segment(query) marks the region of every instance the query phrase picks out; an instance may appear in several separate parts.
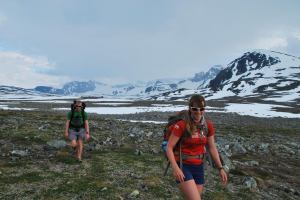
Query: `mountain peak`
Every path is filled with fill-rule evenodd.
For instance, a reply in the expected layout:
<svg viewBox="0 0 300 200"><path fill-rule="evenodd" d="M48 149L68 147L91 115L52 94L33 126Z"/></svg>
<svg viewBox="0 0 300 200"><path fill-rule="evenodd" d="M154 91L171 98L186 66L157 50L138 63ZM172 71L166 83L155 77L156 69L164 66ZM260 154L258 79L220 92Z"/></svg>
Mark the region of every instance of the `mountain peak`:
<svg viewBox="0 0 300 200"><path fill-rule="evenodd" d="M261 69L262 68L266 66L270 66L280 62L282 61L277 57L274 57L261 51L260 52L256 51L252 51L254 52L248 52L244 53L241 57L236 59L229 64L229 68L231 68L236 74L234 75L239 75L244 73L248 71Z"/></svg>
<svg viewBox="0 0 300 200"><path fill-rule="evenodd" d="M212 66L207 72L200 72L195 74L193 78L189 79L193 82L204 82L210 79L213 79L223 68L223 66L221 65L216 65Z"/></svg>
<svg viewBox="0 0 300 200"><path fill-rule="evenodd" d="M230 91L237 95L261 94L262 95L267 93L271 94L275 94L275 91L285 91L297 88L300 84L297 69L299 69L300 63L300 59L296 58L296 57L278 52L263 50L256 50L254 51L245 53L240 57L229 63L227 67L218 74L215 79L211 80L208 87L214 91Z"/></svg>

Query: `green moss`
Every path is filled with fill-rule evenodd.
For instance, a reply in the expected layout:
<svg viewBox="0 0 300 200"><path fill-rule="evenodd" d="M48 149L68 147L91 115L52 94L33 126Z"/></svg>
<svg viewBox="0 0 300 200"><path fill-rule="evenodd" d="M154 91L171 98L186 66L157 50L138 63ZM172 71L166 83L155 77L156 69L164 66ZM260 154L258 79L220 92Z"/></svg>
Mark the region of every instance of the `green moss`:
<svg viewBox="0 0 300 200"><path fill-rule="evenodd" d="M234 195L240 198L240 199L247 200L260 199L256 194L250 191L250 189L243 188L245 189L241 189Z"/></svg>
<svg viewBox="0 0 300 200"><path fill-rule="evenodd" d="M115 193L116 195L117 191L114 191L107 182L99 180L95 180L95 178L89 177L82 177L79 179L71 179L71 178L62 184L60 184L54 187L52 187L44 191L43 190L42 197L45 198L56 198L60 196L63 196L68 199L68 197L73 198L76 196L80 199L91 199L104 198L112 199L116 198Z"/></svg>
<svg viewBox="0 0 300 200"><path fill-rule="evenodd" d="M28 183L37 182L43 180L43 176L42 178L39 173L35 172L29 172L31 173L26 173L19 176L6 176L8 175L2 176L0 178L0 182L7 184L24 183Z"/></svg>
<svg viewBox="0 0 300 200"><path fill-rule="evenodd" d="M56 154L55 161L58 162L59 162L71 165L78 164L79 164L79 162L75 157L71 155L67 152L62 152L64 153L60 153Z"/></svg>

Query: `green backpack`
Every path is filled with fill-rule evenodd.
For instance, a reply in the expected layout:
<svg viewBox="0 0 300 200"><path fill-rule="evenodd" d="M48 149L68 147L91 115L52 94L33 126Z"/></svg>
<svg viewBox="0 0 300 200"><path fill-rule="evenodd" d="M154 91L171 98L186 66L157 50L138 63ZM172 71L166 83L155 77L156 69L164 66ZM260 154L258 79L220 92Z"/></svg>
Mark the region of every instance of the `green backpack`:
<svg viewBox="0 0 300 200"><path fill-rule="evenodd" d="M81 122L81 118L78 116L74 117L75 110L76 106L75 108L76 101L74 101L71 105L71 110L70 125L77 131L81 130L79 129L81 128L85 128L85 127L84 123L86 119L85 118L85 111L84 111L86 107L86 105L83 101L82 104L81 115L83 123Z"/></svg>

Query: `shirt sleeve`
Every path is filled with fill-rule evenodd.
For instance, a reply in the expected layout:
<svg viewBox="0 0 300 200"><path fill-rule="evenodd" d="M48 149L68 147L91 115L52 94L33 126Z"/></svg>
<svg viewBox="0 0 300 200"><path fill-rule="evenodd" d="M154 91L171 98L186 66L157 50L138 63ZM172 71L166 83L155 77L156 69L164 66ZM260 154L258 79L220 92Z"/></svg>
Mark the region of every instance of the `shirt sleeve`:
<svg viewBox="0 0 300 200"><path fill-rule="evenodd" d="M171 133L176 136L179 137L181 137L183 135L185 128L185 123L182 119L181 121L179 121L170 127L171 129Z"/></svg>
<svg viewBox="0 0 300 200"><path fill-rule="evenodd" d="M215 135L215 130L213 126L213 123L209 120L208 119L206 123L207 123L208 132L207 136L209 137Z"/></svg>
<svg viewBox="0 0 300 200"><path fill-rule="evenodd" d="M85 111L84 113L84 119L87 120L88 120L88 115Z"/></svg>
<svg viewBox="0 0 300 200"><path fill-rule="evenodd" d="M71 120L71 114L70 110L67 114L67 119L70 120Z"/></svg>

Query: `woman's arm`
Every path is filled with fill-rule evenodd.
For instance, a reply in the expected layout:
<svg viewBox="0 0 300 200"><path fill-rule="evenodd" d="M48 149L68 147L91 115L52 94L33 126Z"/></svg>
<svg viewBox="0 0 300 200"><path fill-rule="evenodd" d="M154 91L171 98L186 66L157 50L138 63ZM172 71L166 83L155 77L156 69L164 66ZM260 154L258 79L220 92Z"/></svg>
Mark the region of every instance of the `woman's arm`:
<svg viewBox="0 0 300 200"><path fill-rule="evenodd" d="M208 149L210 154L216 165L219 170L221 179L224 184L228 183L227 182L227 175L224 169L223 168L219 155L217 148L216 148L214 136L211 136L207 138L208 145Z"/></svg>
<svg viewBox="0 0 300 200"><path fill-rule="evenodd" d="M85 120L85 129L88 134L90 133L89 128L88 120Z"/></svg>
<svg viewBox="0 0 300 200"><path fill-rule="evenodd" d="M66 123L64 136L67 138L68 138L69 131L70 121L71 120L67 120Z"/></svg>
<svg viewBox="0 0 300 200"><path fill-rule="evenodd" d="M173 170L173 174L178 181L183 182L185 177L182 171L179 167L175 159L175 158L173 150L175 146L176 145L180 138L176 136L173 134L171 134L169 138L166 153Z"/></svg>

